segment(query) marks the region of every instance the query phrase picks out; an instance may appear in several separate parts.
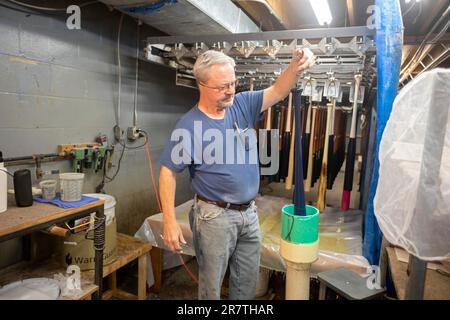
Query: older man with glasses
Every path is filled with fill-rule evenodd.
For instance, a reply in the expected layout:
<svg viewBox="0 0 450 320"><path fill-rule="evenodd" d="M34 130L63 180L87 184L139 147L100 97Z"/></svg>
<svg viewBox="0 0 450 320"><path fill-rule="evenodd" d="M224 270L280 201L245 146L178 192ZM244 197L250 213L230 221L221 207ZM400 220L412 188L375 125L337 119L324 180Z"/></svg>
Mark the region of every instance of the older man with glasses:
<svg viewBox="0 0 450 320"><path fill-rule="evenodd" d="M163 208L164 226L163 236L166 246L178 253L186 243L175 215L176 174L182 172L185 168L189 168L191 187L195 194L194 204L189 215L190 226L193 233L194 247L199 268L198 299L220 299L221 286L228 266L230 271L229 286L229 299L254 299L259 268L261 237L255 200L259 187L259 163L228 163L207 161L202 156L212 138L205 138L204 131L216 132L215 140L224 141L227 130L248 131L255 136L249 147L239 149L237 156L244 159L257 149L254 128L261 117L263 112L286 97L297 82L299 74L313 65L315 58L311 52L295 49L289 65L273 85L264 90L235 93L236 86L235 63L233 59L218 51L206 51L198 57L193 69L200 92L199 102L177 122L174 132L188 132L188 136L173 134L161 156L160 185L160 194ZM216 148L215 153L234 154L235 146L227 143L221 148Z"/></svg>

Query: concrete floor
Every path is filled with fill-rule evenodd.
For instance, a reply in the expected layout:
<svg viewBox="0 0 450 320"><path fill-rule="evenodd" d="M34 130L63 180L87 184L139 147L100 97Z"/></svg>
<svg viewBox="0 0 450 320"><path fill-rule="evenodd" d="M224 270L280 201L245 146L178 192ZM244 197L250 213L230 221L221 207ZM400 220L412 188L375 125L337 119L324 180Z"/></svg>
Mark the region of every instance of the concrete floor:
<svg viewBox="0 0 450 320"><path fill-rule="evenodd" d="M163 271L162 278L163 285L160 292L157 294L150 292L148 299L151 300L197 300L197 284L189 275L184 266L179 266ZM258 300L285 300L285 277L284 273L278 272L271 272L268 285L267 292L262 296L255 298ZM318 298L319 282L315 279L311 279L310 294L310 300L317 300ZM190 272L196 276L198 272L198 266L195 257L194 257L186 263L186 267L189 268ZM228 285L227 276L226 274L222 288L221 299L227 299Z"/></svg>

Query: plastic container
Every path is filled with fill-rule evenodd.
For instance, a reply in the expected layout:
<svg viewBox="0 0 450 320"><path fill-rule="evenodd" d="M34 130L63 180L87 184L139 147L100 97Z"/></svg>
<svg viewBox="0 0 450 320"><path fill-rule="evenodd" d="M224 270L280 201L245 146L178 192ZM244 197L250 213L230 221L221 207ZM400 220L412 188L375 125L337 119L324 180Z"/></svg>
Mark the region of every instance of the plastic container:
<svg viewBox="0 0 450 320"><path fill-rule="evenodd" d="M92 193L94 194L83 194L86 196L96 198L103 200L105 200L104 207L104 214L106 219L105 221L105 225L109 225L115 218L115 209L116 201L114 197L110 195L97 193ZM91 217L93 218L95 214Z"/></svg>
<svg viewBox="0 0 450 320"><path fill-rule="evenodd" d="M21 169L23 170L18 170L14 172L13 178L14 184L14 193L17 207L27 207L33 205L32 186L31 178L31 174L30 170L26 169Z"/></svg>
<svg viewBox="0 0 450 320"><path fill-rule="evenodd" d="M61 195L61 200L70 202L77 201L81 200L81 197L84 179L84 173L63 173L59 175L60 179Z"/></svg>
<svg viewBox="0 0 450 320"><path fill-rule="evenodd" d="M40 186L42 191L42 198L45 199L54 199L56 196L56 189L57 181L55 180L44 180L39 183Z"/></svg>
<svg viewBox="0 0 450 320"><path fill-rule="evenodd" d="M82 271L91 270L95 269L95 252L91 240L86 239L86 235L93 236L94 222L90 222L88 228L75 233L72 233L61 241L62 249L61 247L62 253L60 257L60 262L66 267L73 264L78 265ZM100 194L83 194L86 196L93 197L105 200L104 206L105 222L105 243L103 255L103 264L107 265L113 262L117 259L117 225L115 215L115 209L116 201L114 197L110 195ZM86 221L94 221L95 217L95 213L83 218L76 220L74 224L77 225Z"/></svg>
<svg viewBox="0 0 450 320"><path fill-rule="evenodd" d="M298 216L294 215L294 204L290 204L286 205L282 208L282 233L281 235L282 239L295 244L307 244L316 242L318 240L319 210L312 206L306 205L306 216Z"/></svg>

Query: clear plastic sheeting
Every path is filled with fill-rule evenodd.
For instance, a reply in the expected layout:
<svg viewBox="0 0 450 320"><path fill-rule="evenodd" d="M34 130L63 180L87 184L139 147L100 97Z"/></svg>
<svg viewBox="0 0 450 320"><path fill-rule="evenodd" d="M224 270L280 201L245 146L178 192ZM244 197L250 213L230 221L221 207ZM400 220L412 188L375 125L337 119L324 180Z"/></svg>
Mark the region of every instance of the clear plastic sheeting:
<svg viewBox="0 0 450 320"><path fill-rule="evenodd" d="M411 254L423 260L441 260L450 258L450 86L450 70L442 69L435 70L424 73L405 86L395 99L393 109L381 140L379 155L380 173L374 204L375 214L379 225L385 237L390 243L402 247Z"/></svg>
<svg viewBox="0 0 450 320"><path fill-rule="evenodd" d="M312 266L311 273L314 275L322 271L339 268L348 268L362 275L367 275L369 264L362 254L362 237L361 233L362 221L362 211L351 210L344 213L332 208L327 208L326 212L320 215L319 228L319 258ZM281 208L286 204L290 203L289 199L269 196L257 196L256 202L262 235L261 254L261 267L284 272L286 268L284 260L279 253L280 247L281 221ZM156 214L146 219L135 236L150 241L152 245L160 248L167 249L162 238L163 230L163 214ZM182 253L188 255L195 255L193 244L192 233L190 229L188 216L194 200L190 200L176 207L176 216L187 244L183 248Z"/></svg>
<svg viewBox="0 0 450 320"><path fill-rule="evenodd" d="M57 281L52 279L46 278L31 278L25 280L17 281L4 286L0 288L0 300L57 300L60 295L60 288Z"/></svg>

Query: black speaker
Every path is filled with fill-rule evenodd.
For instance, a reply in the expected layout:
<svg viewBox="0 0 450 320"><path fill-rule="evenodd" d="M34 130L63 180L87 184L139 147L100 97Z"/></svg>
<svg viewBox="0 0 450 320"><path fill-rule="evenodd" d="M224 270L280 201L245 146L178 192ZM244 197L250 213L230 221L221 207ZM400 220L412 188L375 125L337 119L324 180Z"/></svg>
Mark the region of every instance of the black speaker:
<svg viewBox="0 0 450 320"><path fill-rule="evenodd" d="M16 203L18 207L27 207L33 204L32 192L31 173L29 169L19 170L14 172L14 187Z"/></svg>

